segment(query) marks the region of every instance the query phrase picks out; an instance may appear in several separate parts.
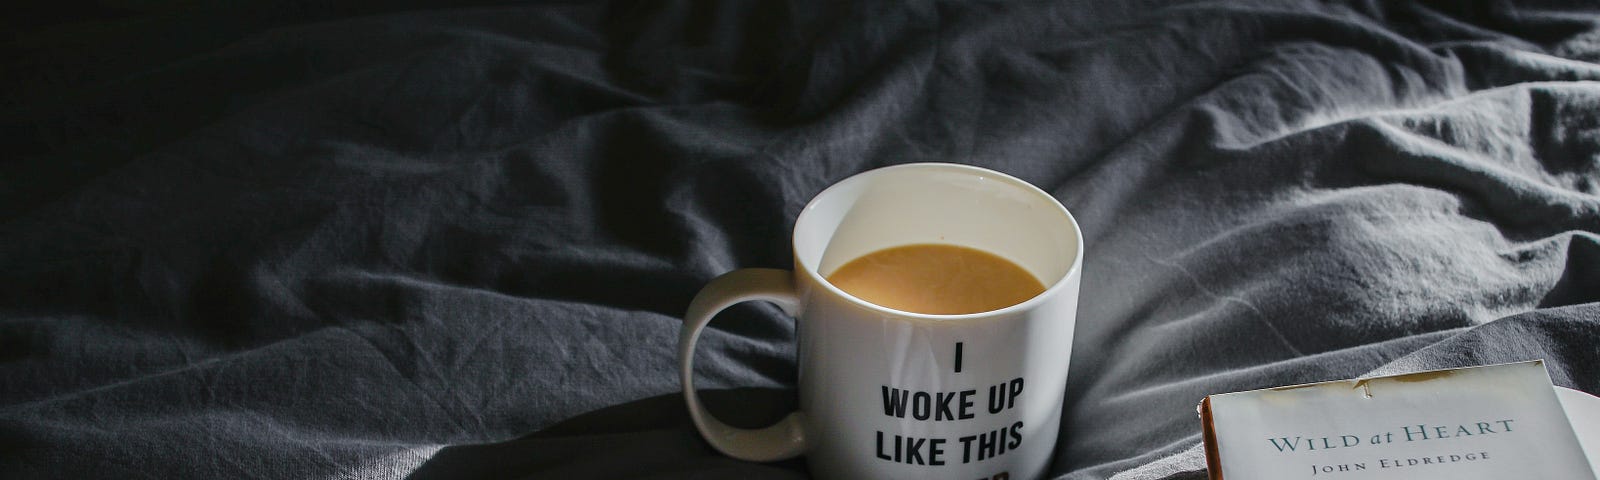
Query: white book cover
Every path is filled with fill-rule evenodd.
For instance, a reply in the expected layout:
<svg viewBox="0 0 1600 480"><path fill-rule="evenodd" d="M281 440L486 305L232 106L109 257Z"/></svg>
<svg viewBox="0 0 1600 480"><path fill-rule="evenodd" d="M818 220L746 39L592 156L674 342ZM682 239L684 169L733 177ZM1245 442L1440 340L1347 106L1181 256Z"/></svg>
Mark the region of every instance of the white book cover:
<svg viewBox="0 0 1600 480"><path fill-rule="evenodd" d="M1211 478L1231 480L1284 479L1367 480L1432 478L1456 480L1521 478L1595 480L1594 473L1541 360L1518 363L1309 384L1209 396L1201 405Z"/></svg>

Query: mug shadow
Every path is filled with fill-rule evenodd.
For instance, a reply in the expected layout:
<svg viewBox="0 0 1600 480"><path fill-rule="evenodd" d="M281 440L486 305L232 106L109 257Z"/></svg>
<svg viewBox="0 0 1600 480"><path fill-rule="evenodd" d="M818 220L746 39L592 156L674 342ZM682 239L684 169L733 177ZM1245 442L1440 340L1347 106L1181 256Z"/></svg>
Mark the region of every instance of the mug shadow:
<svg viewBox="0 0 1600 480"><path fill-rule="evenodd" d="M442 449L405 478L409 480L453 479L562 478L693 478L701 479L740 478L808 478L803 457L773 463L751 463L729 458L711 448L696 432L680 393L671 393L602 408L564 420L532 434L503 442L452 446ZM703 403L725 423L745 428L755 428L773 424L798 407L793 389L744 388L721 390L699 390Z"/></svg>

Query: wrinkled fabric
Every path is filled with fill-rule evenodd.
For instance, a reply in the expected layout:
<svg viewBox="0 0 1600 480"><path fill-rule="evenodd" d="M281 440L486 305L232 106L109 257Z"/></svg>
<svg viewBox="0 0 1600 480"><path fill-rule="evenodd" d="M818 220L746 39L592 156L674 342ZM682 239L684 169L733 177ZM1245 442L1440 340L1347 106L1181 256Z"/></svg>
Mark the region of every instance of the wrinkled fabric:
<svg viewBox="0 0 1600 480"><path fill-rule="evenodd" d="M15 478L800 478L804 460L755 465L720 456L699 439L684 413L675 368L679 316L704 282L735 267L789 267L788 233L803 204L827 185L875 166L924 161L969 163L1013 174L1052 193L1077 216L1087 239L1077 334L1053 475L1065 479L1195 479L1205 472L1194 405L1207 394L1377 374L1544 358L1557 385L1600 393L1600 9L1584 2L948 2L820 6L810 2L645 2L640 4L316 7L248 4L185 11L149 10L20 30L8 48L3 114L9 157L0 168L0 470ZM794 322L772 305L748 304L723 312L700 339L696 383L716 414L737 425L762 426L794 408Z"/></svg>

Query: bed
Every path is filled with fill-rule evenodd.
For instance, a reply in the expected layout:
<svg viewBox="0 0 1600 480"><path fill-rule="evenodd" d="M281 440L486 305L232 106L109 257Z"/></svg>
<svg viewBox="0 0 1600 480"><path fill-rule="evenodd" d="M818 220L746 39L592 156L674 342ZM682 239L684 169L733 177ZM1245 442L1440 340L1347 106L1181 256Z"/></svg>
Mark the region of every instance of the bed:
<svg viewBox="0 0 1600 480"><path fill-rule="evenodd" d="M210 6L136 2L57 7L12 18L2 98L7 157L0 169L0 473L18 478L805 478L805 462L745 463L717 454L698 437L684 409L674 368L680 316L701 284L736 267L789 267L788 236L799 209L824 186L870 168L909 162L957 162L999 170L1041 186L1074 213L1086 236L1081 305L1052 476L1064 479L1204 479L1196 403L1208 394L1380 374L1544 358L1556 385L1600 394L1600 9L1583 2L860 2L709 2L242 3ZM700 339L696 384L713 412L733 425L763 426L795 407L794 322L771 304L745 304L723 313Z"/></svg>

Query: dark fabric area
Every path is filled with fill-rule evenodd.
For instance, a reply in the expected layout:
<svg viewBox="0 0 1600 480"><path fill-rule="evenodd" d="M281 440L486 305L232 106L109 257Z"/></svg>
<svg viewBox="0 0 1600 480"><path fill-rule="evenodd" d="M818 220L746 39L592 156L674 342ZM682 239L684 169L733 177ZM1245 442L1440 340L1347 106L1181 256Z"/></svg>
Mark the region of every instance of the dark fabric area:
<svg viewBox="0 0 1600 480"><path fill-rule="evenodd" d="M735 267L789 267L788 231L804 203L828 184L873 167L914 161L966 162L1014 174L1055 194L1079 219L1087 240L1081 308L1055 473L1061 479L1201 479L1197 400L1212 393L1385 373L1545 358L1556 384L1600 393L1600 9L1583 2L950 2L815 5L811 2L544 3L446 8L417 2L328 6L260 3L205 7L134 3L40 11L10 19L0 120L7 155L0 167L0 470L9 478L779 478L804 476L803 461L753 465L719 456L698 439L683 410L674 366L679 316L704 282ZM697 380L716 413L752 427L777 419L794 405L794 323L771 305L744 305L722 314L701 339Z"/></svg>

